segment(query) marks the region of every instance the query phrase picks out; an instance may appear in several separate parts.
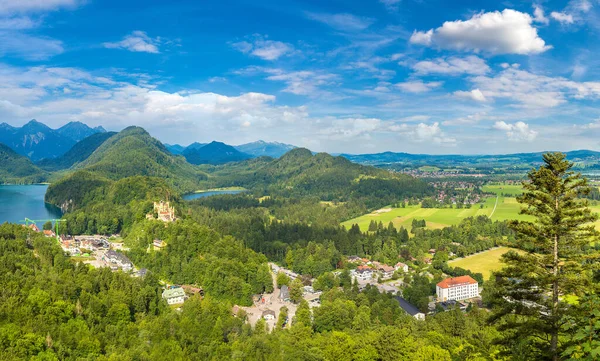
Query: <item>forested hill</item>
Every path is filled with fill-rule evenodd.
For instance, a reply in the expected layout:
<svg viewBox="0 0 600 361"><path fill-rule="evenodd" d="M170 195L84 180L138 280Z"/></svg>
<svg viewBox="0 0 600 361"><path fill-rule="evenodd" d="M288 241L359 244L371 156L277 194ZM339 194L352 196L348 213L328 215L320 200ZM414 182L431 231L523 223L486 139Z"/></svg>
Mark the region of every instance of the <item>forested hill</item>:
<svg viewBox="0 0 600 361"><path fill-rule="evenodd" d="M99 147L84 161L76 165L74 169L84 169L88 171L113 180L134 176L151 176L163 178L177 189L183 191L195 190L198 181L206 178L205 174L197 170L194 166L189 164L181 157L172 155L161 142L152 137L143 129L139 127L129 127L107 140Z"/></svg>
<svg viewBox="0 0 600 361"><path fill-rule="evenodd" d="M171 194L189 192L198 189L200 180L206 179L206 175L194 166L186 162L183 157L173 155L157 140L151 137L144 129L137 127L129 127L104 141L88 158L70 168L73 172L50 186L46 195L47 202L60 206L65 211L83 207L91 203L102 201L102 197L95 196L109 190L112 182L127 178L139 176L154 177L163 180L169 187L166 193Z"/></svg>
<svg viewBox="0 0 600 361"><path fill-rule="evenodd" d="M300 197L307 196L318 197L325 201L333 200L346 201L352 199L362 199L368 207L384 205L388 202L402 199L406 197L420 197L433 193L432 188L426 183L410 176L391 173L385 170L353 163L342 157L335 157L325 153L321 153L314 155L306 148L297 148L287 153L279 159L261 158L239 163L206 169L212 173L217 186L242 186L264 194Z"/></svg>
<svg viewBox="0 0 600 361"><path fill-rule="evenodd" d="M45 159L37 163L38 166L49 171L55 171L69 168L76 164L85 160L99 147L108 139L118 133L114 132L105 132L103 133L96 133L84 139L77 143L65 154L57 158L49 159Z"/></svg>
<svg viewBox="0 0 600 361"><path fill-rule="evenodd" d="M47 178L48 174L33 164L27 157L20 155L4 144L0 143L0 183L37 183L45 181Z"/></svg>

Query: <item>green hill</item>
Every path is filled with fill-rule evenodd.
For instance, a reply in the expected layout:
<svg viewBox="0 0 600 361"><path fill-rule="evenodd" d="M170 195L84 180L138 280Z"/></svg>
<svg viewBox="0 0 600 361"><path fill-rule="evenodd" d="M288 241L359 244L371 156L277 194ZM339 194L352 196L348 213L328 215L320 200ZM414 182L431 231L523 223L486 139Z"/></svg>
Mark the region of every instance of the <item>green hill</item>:
<svg viewBox="0 0 600 361"><path fill-rule="evenodd" d="M4 144L0 143L0 183L37 183L45 181L47 178L48 174L33 164L27 157L20 155Z"/></svg>
<svg viewBox="0 0 600 361"><path fill-rule="evenodd" d="M275 160L265 157L238 163L216 167L202 167L212 173L214 186L240 186L253 190L257 193L297 197L316 196L324 200L334 200L345 201L353 199L362 199L368 207L383 205L409 197L421 197L425 195L432 194L433 190L427 183L407 175L394 174L382 169L356 164L342 157L335 157L325 153L313 155L308 149L298 148L287 153L280 158Z"/></svg>
<svg viewBox="0 0 600 361"><path fill-rule="evenodd" d="M139 127L129 127L109 138L101 145L85 160L75 165L73 169L78 170L85 170L106 178L113 180L134 176L148 176L162 178L177 190L182 192L195 190L199 181L206 179L206 175L185 161L183 157L172 155L162 143L152 137L143 129Z"/></svg>
<svg viewBox="0 0 600 361"><path fill-rule="evenodd" d="M61 207L65 211L72 210L101 203L115 182L133 177L160 179L165 185L163 195L171 197L179 193L191 192L198 189L199 181L207 179L206 175L194 166L186 162L183 157L172 155L163 144L149 135L144 129L137 127L130 127L105 140L84 160L71 166L68 175L50 185L46 194L46 201ZM84 148L88 152L94 146L90 140ZM129 187L131 192L136 192L134 183L142 184L134 181ZM101 139L95 137L94 141L99 143ZM75 159L74 155L69 157L69 161Z"/></svg>
<svg viewBox="0 0 600 361"><path fill-rule="evenodd" d="M78 142L66 153L58 158L50 159L44 159L36 164L41 168L50 171L56 171L70 168L72 166L85 160L99 147L108 139L118 133L115 132L106 132L102 133L96 133Z"/></svg>

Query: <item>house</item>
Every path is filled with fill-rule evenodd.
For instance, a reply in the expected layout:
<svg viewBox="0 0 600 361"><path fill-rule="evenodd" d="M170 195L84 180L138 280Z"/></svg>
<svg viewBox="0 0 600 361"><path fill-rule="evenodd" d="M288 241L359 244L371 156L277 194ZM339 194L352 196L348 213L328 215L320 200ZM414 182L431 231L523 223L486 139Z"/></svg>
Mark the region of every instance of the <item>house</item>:
<svg viewBox="0 0 600 361"><path fill-rule="evenodd" d="M347 259L348 262L354 263L358 263L362 261L360 257L356 256L349 256Z"/></svg>
<svg viewBox="0 0 600 361"><path fill-rule="evenodd" d="M133 264L124 254L117 252L113 250L108 250L105 254L102 259L107 262L111 263L113 266L117 266L125 271L129 271L133 269Z"/></svg>
<svg viewBox="0 0 600 361"><path fill-rule="evenodd" d="M395 270L394 267L389 266L384 264L383 264L378 267L378 270L380 274L382 279L390 279L393 275Z"/></svg>
<svg viewBox="0 0 600 361"><path fill-rule="evenodd" d="M373 277L373 271L370 267L366 266L358 266L353 275L355 279L364 281L371 280Z"/></svg>
<svg viewBox="0 0 600 361"><path fill-rule="evenodd" d="M202 296L204 296L204 292L202 288L191 285L182 285L181 287L183 288L185 292L192 295L199 294Z"/></svg>
<svg viewBox="0 0 600 361"><path fill-rule="evenodd" d="M438 301L459 300L469 299L479 296L478 282L469 275L444 279L436 285L436 293Z"/></svg>
<svg viewBox="0 0 600 361"><path fill-rule="evenodd" d="M395 265L395 270L405 272L403 273L407 273L409 269L408 267L409 266L403 263L399 262Z"/></svg>
<svg viewBox="0 0 600 361"><path fill-rule="evenodd" d="M232 316L237 317L238 314L240 310L240 307L236 305L235 304L232 308L231 313L232 311Z"/></svg>
<svg viewBox="0 0 600 361"><path fill-rule="evenodd" d="M35 225L37 224L33 224L33 223L28 226L31 230L32 230L36 232L40 232L40 229Z"/></svg>
<svg viewBox="0 0 600 361"><path fill-rule="evenodd" d="M187 298L183 289L184 288L178 287L168 289L164 290L162 294L162 298L166 300L169 305L178 304L180 304L184 302L186 298Z"/></svg>
<svg viewBox="0 0 600 361"><path fill-rule="evenodd" d="M315 292L314 288L311 286L304 286L304 293L307 294L314 294Z"/></svg>
<svg viewBox="0 0 600 361"><path fill-rule="evenodd" d="M141 277L141 278L145 277L148 272L149 271L145 268L141 268L143 269L139 269L134 275L136 277Z"/></svg>
<svg viewBox="0 0 600 361"><path fill-rule="evenodd" d="M436 249L429 249L429 254L434 255L435 255L436 251Z"/></svg>
<svg viewBox="0 0 600 361"><path fill-rule="evenodd" d="M46 237L55 237L55 233L51 230L44 230L43 233Z"/></svg>
<svg viewBox="0 0 600 361"><path fill-rule="evenodd" d="M266 320L274 320L276 319L276 315L275 311L268 309L266 309L262 314L262 318Z"/></svg>
<svg viewBox="0 0 600 361"><path fill-rule="evenodd" d="M397 297L393 297L399 302L400 307L408 314L418 320L424 320L425 318L425 314L421 312L418 308L407 301L403 298L399 296L395 296Z"/></svg>
<svg viewBox="0 0 600 361"><path fill-rule="evenodd" d="M287 285L283 285L280 290L279 299L285 301L289 301L290 299L289 289Z"/></svg>
<svg viewBox="0 0 600 361"><path fill-rule="evenodd" d="M166 247L166 243L162 240L155 239L153 242L153 248L155 251L159 251Z"/></svg>

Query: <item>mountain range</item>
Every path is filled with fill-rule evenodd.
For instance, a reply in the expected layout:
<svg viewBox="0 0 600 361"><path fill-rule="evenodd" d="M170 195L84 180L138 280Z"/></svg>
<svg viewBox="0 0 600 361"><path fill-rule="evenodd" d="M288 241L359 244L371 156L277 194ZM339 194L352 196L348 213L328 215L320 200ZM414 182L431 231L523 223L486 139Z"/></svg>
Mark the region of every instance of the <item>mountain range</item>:
<svg viewBox="0 0 600 361"><path fill-rule="evenodd" d="M278 158L296 147L292 145L276 142L266 142L261 140L236 146L231 146L218 142L211 142L214 143L224 144L217 146L226 152L230 153L230 157L222 156L219 162L203 162L209 164L220 164L233 161L237 161L241 159L246 159L241 155L233 151L232 148L235 150L248 156L248 158L266 156L274 158ZM210 144L208 143L202 143L194 142L186 147L176 144L164 144L170 152L177 155L182 154L187 150L189 154L193 150L198 150ZM217 145L212 144L208 151L213 152ZM208 153L206 148L202 153Z"/></svg>
<svg viewBox="0 0 600 361"><path fill-rule="evenodd" d="M251 158L254 156L242 152L231 146L221 142L214 141L201 147L195 147L189 146L181 153L189 163L198 165L201 164L211 164L215 165L244 160Z"/></svg>
<svg viewBox="0 0 600 361"><path fill-rule="evenodd" d="M14 127L4 123L0 124L0 142L8 146L17 153L28 157L33 161L58 157L62 155L72 148L77 142L90 135L97 133L106 132L102 127L91 128L84 124L79 122L71 122L57 129L53 129L42 123L35 120L32 120L21 127Z"/></svg>
<svg viewBox="0 0 600 361"><path fill-rule="evenodd" d="M339 154L343 157L357 163L369 165L382 166L390 166L394 165L415 167L424 165L444 167L451 166L465 166L483 168L491 168L500 166L523 167L529 167L538 164L542 161L542 156L545 152L522 153L508 154L488 155L484 154L480 155L438 155L416 154L389 152L369 154ZM574 151L564 152L569 160L575 162L576 167L583 168L597 167L600 166L600 152L588 150L576 150Z"/></svg>

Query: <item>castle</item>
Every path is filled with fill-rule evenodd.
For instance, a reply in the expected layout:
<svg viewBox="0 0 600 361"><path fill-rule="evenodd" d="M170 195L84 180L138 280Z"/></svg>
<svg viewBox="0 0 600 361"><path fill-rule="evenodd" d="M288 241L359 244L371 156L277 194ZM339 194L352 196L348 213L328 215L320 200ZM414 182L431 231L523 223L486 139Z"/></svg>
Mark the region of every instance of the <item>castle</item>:
<svg viewBox="0 0 600 361"><path fill-rule="evenodd" d="M146 218L150 220L156 219L153 213L157 213L158 219L164 222L173 222L176 220L175 211L174 207L171 207L169 202L161 201L159 202L154 202L154 212L146 215Z"/></svg>

